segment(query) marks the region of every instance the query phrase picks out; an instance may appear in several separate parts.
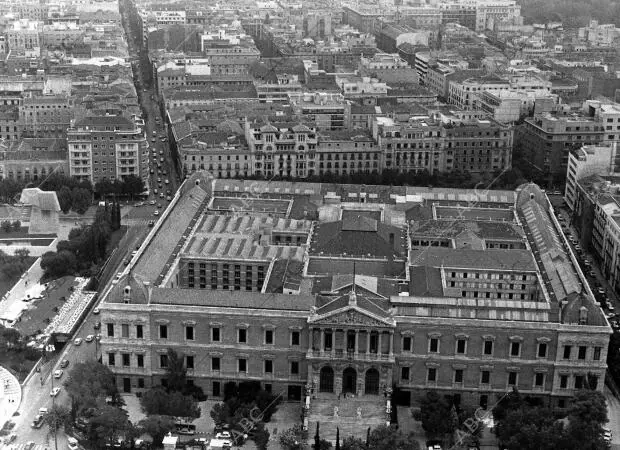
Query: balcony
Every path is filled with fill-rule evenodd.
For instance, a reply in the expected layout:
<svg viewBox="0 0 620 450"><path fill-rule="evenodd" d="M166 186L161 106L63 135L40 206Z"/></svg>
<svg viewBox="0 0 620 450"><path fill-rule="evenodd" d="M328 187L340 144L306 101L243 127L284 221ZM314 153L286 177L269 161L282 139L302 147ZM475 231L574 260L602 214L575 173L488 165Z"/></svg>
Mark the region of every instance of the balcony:
<svg viewBox="0 0 620 450"><path fill-rule="evenodd" d="M307 351L307 358L325 359L332 360L370 361L378 361L395 362L394 354L371 352L367 353L364 351L360 351L356 352L352 349L342 350L344 349L327 350L323 351L315 349Z"/></svg>

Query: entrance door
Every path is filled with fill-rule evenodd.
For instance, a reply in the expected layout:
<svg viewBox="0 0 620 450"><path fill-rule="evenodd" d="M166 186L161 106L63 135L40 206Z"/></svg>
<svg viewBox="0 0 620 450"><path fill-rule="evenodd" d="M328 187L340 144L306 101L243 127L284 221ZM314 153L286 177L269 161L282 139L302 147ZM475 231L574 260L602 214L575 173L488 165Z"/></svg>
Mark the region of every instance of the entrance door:
<svg viewBox="0 0 620 450"><path fill-rule="evenodd" d="M288 399L291 400L295 401L299 401L301 400L302 388L301 386L289 385L288 388Z"/></svg>
<svg viewBox="0 0 620 450"><path fill-rule="evenodd" d="M130 378L123 378L123 392L126 393L130 393L131 391L131 382Z"/></svg>
<svg viewBox="0 0 620 450"><path fill-rule="evenodd" d="M328 366L322 368L320 372L320 376L319 391L322 392L326 392L333 393L334 379L334 372L332 368Z"/></svg>
<svg viewBox="0 0 620 450"><path fill-rule="evenodd" d="M357 374L354 368L348 367L343 372L343 392L347 393L351 393L356 394L356 388Z"/></svg>
<svg viewBox="0 0 620 450"><path fill-rule="evenodd" d="M365 394L374 395L379 395L379 374L378 369L372 368L367 370L365 377Z"/></svg>

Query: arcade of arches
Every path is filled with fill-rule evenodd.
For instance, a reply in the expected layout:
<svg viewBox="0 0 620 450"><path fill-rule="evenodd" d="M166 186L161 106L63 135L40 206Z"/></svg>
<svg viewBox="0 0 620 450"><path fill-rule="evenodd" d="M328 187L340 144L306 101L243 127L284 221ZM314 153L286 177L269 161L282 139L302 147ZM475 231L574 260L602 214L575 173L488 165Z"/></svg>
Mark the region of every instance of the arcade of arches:
<svg viewBox="0 0 620 450"><path fill-rule="evenodd" d="M385 388L391 385L392 368L387 366L381 366L358 364L336 364L332 365L328 364L321 366L313 364L311 368L312 372L312 380L314 385L319 393L328 393L339 394L343 393L359 395L378 395L382 393Z"/></svg>

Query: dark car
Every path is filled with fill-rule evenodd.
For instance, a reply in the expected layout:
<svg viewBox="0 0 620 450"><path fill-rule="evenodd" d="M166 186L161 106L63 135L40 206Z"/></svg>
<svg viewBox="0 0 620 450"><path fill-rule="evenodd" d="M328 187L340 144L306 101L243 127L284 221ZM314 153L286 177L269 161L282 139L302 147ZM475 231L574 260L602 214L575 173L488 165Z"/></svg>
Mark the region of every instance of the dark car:
<svg viewBox="0 0 620 450"><path fill-rule="evenodd" d="M64 369L65 368L69 365L69 360L65 359L63 359L60 365L60 367Z"/></svg>
<svg viewBox="0 0 620 450"><path fill-rule="evenodd" d="M96 322L94 326L95 331L96 330L99 330L101 327L101 322Z"/></svg>

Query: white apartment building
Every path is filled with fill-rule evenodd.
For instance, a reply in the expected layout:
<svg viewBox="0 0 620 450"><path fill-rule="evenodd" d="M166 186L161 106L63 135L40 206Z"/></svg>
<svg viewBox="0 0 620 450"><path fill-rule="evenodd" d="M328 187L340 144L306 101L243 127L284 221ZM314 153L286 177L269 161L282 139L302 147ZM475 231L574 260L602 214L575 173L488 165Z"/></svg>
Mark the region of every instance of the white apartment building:
<svg viewBox="0 0 620 450"><path fill-rule="evenodd" d="M521 11L521 7L517 4L516 0L479 0L476 5L476 31L482 31L494 28L495 23L500 22L505 22L516 24L522 24Z"/></svg>
<svg viewBox="0 0 620 450"><path fill-rule="evenodd" d="M570 210L574 211L577 195L577 185L580 180L593 174L606 175L615 172L616 168L617 146L616 142L604 145L594 146L584 146L570 153L568 163L564 198Z"/></svg>

